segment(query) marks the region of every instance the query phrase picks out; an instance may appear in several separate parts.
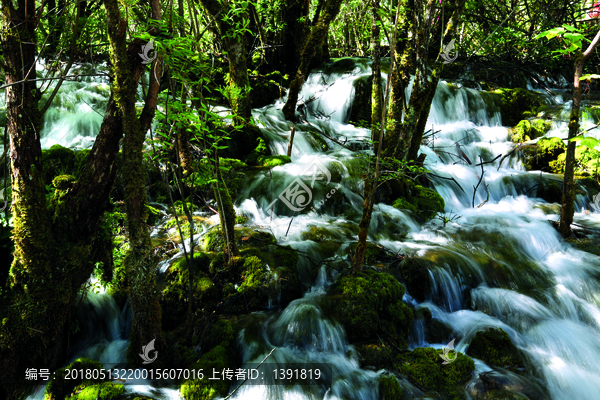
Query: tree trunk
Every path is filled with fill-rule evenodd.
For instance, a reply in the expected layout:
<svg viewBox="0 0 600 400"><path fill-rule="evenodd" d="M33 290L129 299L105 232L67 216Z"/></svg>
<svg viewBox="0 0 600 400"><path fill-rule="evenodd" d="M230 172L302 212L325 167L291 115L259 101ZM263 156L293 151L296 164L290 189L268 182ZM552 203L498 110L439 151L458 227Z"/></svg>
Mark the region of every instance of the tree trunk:
<svg viewBox="0 0 600 400"><path fill-rule="evenodd" d="M372 7L372 14L373 18L372 27L371 53L372 59L372 74L373 78L372 91L372 121L371 125L372 133L372 141L378 141L374 145L377 157L376 166L376 172L373 181L366 176L364 178L364 191L363 212L359 226L358 243L352 261L351 267L353 271L359 271L363 269L364 257L367 246L367 240L372 214L374 203L374 191L376 187L378 179L378 169L381 152L381 147L378 142L382 136L382 130L381 125L382 119L382 107L383 98L381 84L380 57L380 29L377 23L377 12L379 8L379 1L375 0Z"/></svg>
<svg viewBox="0 0 600 400"><path fill-rule="evenodd" d="M287 101L282 110L286 119L290 121L294 119L299 93L310 70L309 68L312 60L316 53L316 50L322 46L328 32L329 26L336 17L339 12L341 4L343 0L327 0L324 5L316 24L312 28L302 52L300 65L293 80L290 85Z"/></svg>
<svg viewBox="0 0 600 400"><path fill-rule="evenodd" d="M141 47L142 42L135 41L127 50L125 33L127 28L127 21L121 18L117 0L104 0L108 29L115 82L113 89L122 117L124 137L123 146L123 173L125 189L125 201L127 216L127 227L130 243L130 247L125 259L125 266L130 292L131 307L134 315L128 355L129 361L136 363L141 362L137 354L142 347L152 340L156 339L155 345L158 351L164 346L161 323L161 310L155 288L155 276L156 260L154 256L148 228L145 223L147 216L146 206L145 175L142 150L145 136L141 123L137 116L135 103L137 86L143 70L142 60L137 53Z"/></svg>
<svg viewBox="0 0 600 400"><path fill-rule="evenodd" d="M574 171L576 142L569 140L567 146L561 212L559 230L561 234L565 239L572 235L571 225L573 221L575 194ZM570 116L568 139L571 139L577 136L579 131L579 125L581 94L580 78L583 73L583 66L600 40L600 32L599 30L585 52L578 51L575 57L575 63L573 104Z"/></svg>
<svg viewBox="0 0 600 400"><path fill-rule="evenodd" d="M227 188L221 176L218 157L216 158L216 182L213 182L213 188L218 208L222 233L225 240L224 251L224 259L226 265L230 265L233 258L239 256L239 251L235 239L235 220L236 216L231 197Z"/></svg>
<svg viewBox="0 0 600 400"><path fill-rule="evenodd" d="M55 180L57 189L50 201L46 201L40 141L39 92L34 81L22 81L35 73L36 24L26 17L35 15L34 3L22 0L16 10L9 1L3 4L1 44L5 60L6 83L13 85L6 88L7 128L10 135L10 152L13 190L12 207L14 226L13 235L15 247L14 258L10 271L9 286L0 290L0 319L3 325L0 340L0 398L17 398L28 385L24 378L26 369L38 364L52 370L68 356L66 336L72 308L82 284L90 277L96 262L106 260L98 246L98 237L105 233L100 226L100 220L107 207L108 196L114 184L116 173L116 158L122 133L121 119L112 95L109 100L101 128L78 182L69 179Z"/></svg>
<svg viewBox="0 0 600 400"><path fill-rule="evenodd" d="M228 3L220 0L200 0L206 11L218 22L219 31L226 51L229 63L229 77L230 81L229 88L229 99L233 114L237 117L235 122L242 123L250 120L251 114L250 99L249 95L250 89L246 59L247 55L246 46L243 36L243 32L237 31L224 17L227 13L226 7L230 7ZM248 14L244 11L238 18L243 19L248 19Z"/></svg>

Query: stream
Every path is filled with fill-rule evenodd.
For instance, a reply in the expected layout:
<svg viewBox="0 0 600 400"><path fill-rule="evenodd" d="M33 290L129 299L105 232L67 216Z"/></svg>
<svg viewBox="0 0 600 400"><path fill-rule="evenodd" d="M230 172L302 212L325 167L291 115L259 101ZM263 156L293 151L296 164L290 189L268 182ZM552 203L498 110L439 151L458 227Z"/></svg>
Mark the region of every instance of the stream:
<svg viewBox="0 0 600 400"><path fill-rule="evenodd" d="M483 169L457 159L457 142L465 156L475 164L508 153L513 147L506 127L502 126L499 108L486 93L440 81L426 127L436 132L427 145L421 147L434 189L445 199L446 224L438 217L422 225L409 213L384 204L375 205L368 240L398 253L436 261L429 273L430 292L413 295L407 290L403 300L413 308L429 307L434 317L451 327L454 333L441 343L427 343L420 320L414 320L408 347L427 346L442 348L455 338L455 350L464 352L479 328L501 327L527 356L552 400L599 399L600 387L600 258L565 243L548 220L558 221L559 208L535 196L535 190L529 190L542 179L561 179L553 174L526 171L518 155L484 166L483 181L473 197ZM235 202L236 212L249 217L254 224L270 228L280 245L289 245L305 254L298 264L300 280L311 289L279 311L275 297L272 311L253 313L253 323L237 335L237 350L243 363L258 363L275 347L268 363L331 363L333 372L322 386L243 385L231 399L277 399L374 400L378 399L377 371L361 369L353 346L348 343L345 330L320 307L319 299L338 274L336 269L318 265L326 258L347 258L350 243L355 242L362 209L361 142L370 137L370 130L347 124L354 97L353 81L371 74L367 59L356 59L342 72L335 68L312 72L300 95L300 99L317 98L307 105L306 119L313 127L298 125L291 158L292 162L257 175L246 183ZM61 105L44 116L43 147L58 143L68 147L90 147L102 120L101 115L108 93L107 83L92 80L62 89ZM104 362L123 362L131 318L129 306L121 310L109 295L89 292L85 301L86 313L85 340L77 344L75 358L85 356ZM273 104L253 111L254 118L271 141L272 154L286 154L290 128L281 111L282 99ZM148 380L125 385L128 392L160 399L179 399L177 385L158 385ZM577 194L575 221L579 225L600 228L600 212L588 212L594 193ZM295 211L278 196L298 179L310 187L310 199L292 198L302 211ZM559 96L546 98L548 103L558 107L563 120L571 105ZM408 398L428 398L419 389L407 382L400 382ZM344 144L344 147L325 137L326 149L307 132L314 128ZM511 283L500 289L492 265L500 265ZM325 241L307 240L307 232L316 228L328 234ZM557 122L547 136L565 136L567 122ZM474 386L478 374L492 369L476 359L476 370L467 388ZM598 123L592 114L582 121L584 129ZM43 399L42 388L29 399ZM171 260L158 266L163 273Z"/></svg>

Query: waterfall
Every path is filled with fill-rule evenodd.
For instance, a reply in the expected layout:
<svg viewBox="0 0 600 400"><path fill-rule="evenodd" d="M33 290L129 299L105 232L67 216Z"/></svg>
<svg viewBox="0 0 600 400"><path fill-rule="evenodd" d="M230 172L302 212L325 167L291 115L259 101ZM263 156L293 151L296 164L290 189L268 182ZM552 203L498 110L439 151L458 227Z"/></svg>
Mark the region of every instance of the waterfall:
<svg viewBox="0 0 600 400"><path fill-rule="evenodd" d="M461 217L445 225L435 219L420 226L411 214L384 204L375 205L368 239L393 251L437 261L429 273L430 291L423 302L407 297L413 307L429 307L433 317L453 328L457 351L465 351L479 328L501 327L532 362L554 400L597 399L600 388L600 284L597 280L600 259L564 243L548 220L559 218L542 199L533 197L529 191L541 179L556 179L550 174L526 171L518 156L484 166L484 178L479 161L488 162L512 150L508 129L502 125L500 110L490 94L441 81L438 86L426 127L436 133L422 149L434 188L445 200L445 215ZM328 66L312 72L299 95L309 124L297 125L291 162L248 179L235 202L236 211L250 217L257 224L269 227L281 245L290 245L318 262L327 257L347 257L349 244L355 240L362 207L362 148L359 144L370 137L370 131L347 123L354 96L353 81L371 74L368 60L346 60L344 71ZM333 367L323 386L243 385L232 399L349 399L374 400L378 398L377 379L379 372L361 369L354 349L341 326L322 310L320 300L336 273L323 269L312 271L313 265L302 257L299 266L300 279L312 289L280 311L271 311L256 319L255 326L240 331L236 344L244 365L259 362L275 347L267 362L282 365L293 362L326 363ZM45 145L82 143L98 120L93 115L74 121L99 90L93 86L101 83L89 82L60 100L63 105L45 121ZM119 342L126 344L120 312L106 296L89 296L90 307L94 312L80 352L98 358L118 358ZM253 111L254 118L268 137L273 154L286 154L290 126L281 113L283 100ZM296 179L310 186L310 198L305 198L300 212L292 210L279 196ZM591 198L590 194L578 194L576 222L593 225L600 223L600 214L584 212ZM440 348L446 343L426 343L422 321L417 320L411 331L411 346L428 345ZM306 238L311 229L321 229L334 246ZM146 383L127 388L134 393L147 394L152 385ZM557 123L547 136L564 136L566 124ZM571 104L558 99L554 105L565 113ZM584 117L584 128L598 122L596 115ZM477 373L492 370L476 359ZM480 178L483 184L473 193ZM457 148L465 155L457 158Z"/></svg>

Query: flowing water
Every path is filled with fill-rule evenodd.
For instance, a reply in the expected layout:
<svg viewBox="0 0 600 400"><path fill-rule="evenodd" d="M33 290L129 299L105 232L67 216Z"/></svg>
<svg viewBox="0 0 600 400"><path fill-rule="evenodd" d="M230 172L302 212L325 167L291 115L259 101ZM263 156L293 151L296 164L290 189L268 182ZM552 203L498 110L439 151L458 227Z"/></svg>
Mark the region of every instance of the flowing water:
<svg viewBox="0 0 600 400"><path fill-rule="evenodd" d="M422 149L433 186L445 198L447 223L437 219L420 226L411 214L383 204L375 206L368 239L399 253L437 260L430 272L430 292L416 297L407 291L404 300L415 308L427 306L435 317L452 327L454 333L443 343L426 343L421 321L416 320L411 331L411 347L424 346L442 347L455 337L457 351L465 351L477 330L488 326L502 327L530 360L536 376L542 379L552 400L599 399L600 387L600 261L597 256L578 250L562 240L548 220L558 220L557 209L536 196L532 188L542 179L558 179L551 174L527 172L517 156L485 165L482 183L474 196L474 190L481 178L482 169L464 161L489 161L512 150L507 128L503 127L498 107L490 94L439 82L426 128L437 132ZM290 245L306 254L299 262L300 279L312 289L280 311L254 313L254 322L238 334L237 347L243 363L258 363L274 348L269 363L331 363L333 370L323 386L242 386L232 399L378 399L377 372L358 368L357 356L342 327L326 315L319 302L337 270L314 266L327 257L347 258L349 244L356 239L362 207L362 174L361 142L369 138L371 131L346 124L354 95L353 81L370 74L369 61L355 59L347 70L334 72L335 68L312 72L302 91L301 99L317 98L306 105L306 117L311 126L298 125L290 164L277 167L247 183L236 201L237 211L250 217L258 225L269 226L281 245ZM91 328L78 353L100 358L112 357L126 346L126 310L118 310L108 295L96 295L89 298ZM47 118L43 135L45 147L53 143L71 144L93 131L98 118L92 116L71 120L85 104L76 98L72 104L73 114ZM254 116L271 140L272 153L285 155L290 129L281 112L281 101L253 112ZM580 192L577 196L575 222L591 227L600 226L600 214L588 211L593 193ZM295 199L296 211L277 196L298 179L309 188L310 198ZM152 389L152 382L143 382L127 390L162 398L176 397L175 389ZM316 227L327 234L326 242L308 240L306 234ZM566 123L557 123L548 136L566 136ZM571 105L560 97L547 99L565 112ZM403 387L414 398L424 398L421 392L404 381ZM345 146L327 138L318 140L309 131L318 130ZM491 369L477 360L476 374ZM64 125L71 132L83 132L72 137L61 132ZM583 123L591 127L595 120L591 116ZM93 82L81 90L94 92ZM166 261L159 266L163 273L170 263Z"/></svg>

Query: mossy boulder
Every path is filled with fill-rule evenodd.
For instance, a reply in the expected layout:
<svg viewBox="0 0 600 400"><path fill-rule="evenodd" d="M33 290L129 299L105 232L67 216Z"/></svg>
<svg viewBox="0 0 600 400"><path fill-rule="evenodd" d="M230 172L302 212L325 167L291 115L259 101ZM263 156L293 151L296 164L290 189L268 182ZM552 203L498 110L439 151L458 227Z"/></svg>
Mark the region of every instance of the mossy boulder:
<svg viewBox="0 0 600 400"><path fill-rule="evenodd" d="M406 210L410 211L414 213L417 213L417 209L415 205L414 205L408 201L403 197L402 198L396 199L392 205L394 207L400 210Z"/></svg>
<svg viewBox="0 0 600 400"><path fill-rule="evenodd" d="M391 275L370 270L365 270L352 275L345 275L339 278L329 289L329 301L334 317L342 323L351 341L358 341L376 338L378 334L390 339L396 346L406 348L408 333L413 317L413 311L402 302L404 287Z"/></svg>
<svg viewBox="0 0 600 400"><path fill-rule="evenodd" d="M218 345L200 358L197 362L193 364L191 368L198 370L200 369L204 371L204 375L202 379L191 379L184 382L180 387L181 395L185 400L210 400L227 394L229 386L229 381L225 379L209 380L212 375L213 369L219 372L226 368L231 368L234 364L231 355L225 347ZM220 374L217 376L220 378Z"/></svg>
<svg viewBox="0 0 600 400"><path fill-rule="evenodd" d="M390 374L383 374L379 376L379 400L398 400L402 398L402 388L398 380L394 375Z"/></svg>
<svg viewBox="0 0 600 400"><path fill-rule="evenodd" d="M394 370L394 354L389 346L378 344L368 343L366 344L357 344L355 347L357 351L359 364L361 368L371 368L377 370L383 369Z"/></svg>
<svg viewBox="0 0 600 400"><path fill-rule="evenodd" d="M429 274L430 269L435 268L429 260L423 258L409 257L401 261L393 263L390 267L397 268L405 285L411 295L420 302L423 302L431 292L431 282Z"/></svg>
<svg viewBox="0 0 600 400"><path fill-rule="evenodd" d="M76 159L76 155L75 151L57 144L48 149L42 150L42 157L44 173L44 180L48 185L56 175L72 174L74 169Z"/></svg>
<svg viewBox="0 0 600 400"><path fill-rule="evenodd" d="M508 335L502 328L488 328L487 329L478 331L472 340L466 352L469 356L482 360L488 365L497 367L520 368L524 367L523 355L519 349L513 344Z"/></svg>
<svg viewBox="0 0 600 400"><path fill-rule="evenodd" d="M219 157L241 160L252 166L258 155L270 155L270 151L268 147L268 142L260 129L251 125L245 125L242 127L237 127L229 126L222 128L224 135L229 138L221 141L218 146L227 146L226 148L219 150Z"/></svg>
<svg viewBox="0 0 600 400"><path fill-rule="evenodd" d="M439 212L443 212L445 207L444 199L434 190L418 185L415 188L415 192L410 202L417 208L417 212L421 218L428 220L434 217Z"/></svg>
<svg viewBox="0 0 600 400"><path fill-rule="evenodd" d="M289 156L285 155L272 155L270 156L259 156L258 159L258 165L268 167L274 167L283 165L291 162L291 158Z"/></svg>
<svg viewBox="0 0 600 400"><path fill-rule="evenodd" d="M382 264L387 261L390 262L387 259L388 256L384 248L381 246L371 242L366 242L367 245L364 256L364 262L371 265L380 264L378 265L383 266ZM354 241L349 247L349 249L352 254L355 253L358 243Z"/></svg>
<svg viewBox="0 0 600 400"><path fill-rule="evenodd" d="M453 331L453 329L442 321L432 317L431 311L426 307L419 307L414 311L415 319L419 319L423 321L425 340L429 343L446 343Z"/></svg>
<svg viewBox="0 0 600 400"><path fill-rule="evenodd" d="M460 385L468 381L471 377L473 373L475 364L473 360L461 353L457 352L454 361L448 364L443 364L444 360L439 356L444 352L431 348L418 348L410 352L402 354L397 357L398 370L422 387L439 393L448 399L465 399L466 395Z"/></svg>
<svg viewBox="0 0 600 400"><path fill-rule="evenodd" d="M535 113L539 107L543 105L544 103L540 95L522 88L509 89L505 88L501 88L492 92L500 97L500 109L503 125L508 126L516 126L520 120L522 120L525 112Z"/></svg>
<svg viewBox="0 0 600 400"><path fill-rule="evenodd" d="M545 200L549 203L561 203L562 199L562 187L561 183L551 179L544 179L539 182L535 192L535 196L541 198Z"/></svg>
<svg viewBox="0 0 600 400"><path fill-rule="evenodd" d="M468 388L469 394L473 400L548 400L551 398L542 384L538 383L537 379L529 375L518 374L501 368L497 368L480 374L477 378Z"/></svg>
<svg viewBox="0 0 600 400"><path fill-rule="evenodd" d="M100 371L104 367L100 362L84 358L80 358L67 366L59 369L53 374L46 388L45 397L46 400L61 400L70 396L74 393L76 389L80 390L86 387L102 383L103 379L85 379L85 376L75 375L66 370L78 370L82 369L86 371L96 370ZM72 378L76 376L77 380Z"/></svg>
<svg viewBox="0 0 600 400"><path fill-rule="evenodd" d="M565 153L566 147L562 139L554 137L552 138L542 137L537 142L535 146L528 146L523 149L523 161L524 165L527 170L540 170L545 172L560 173L562 172L556 162L560 155Z"/></svg>
<svg viewBox="0 0 600 400"><path fill-rule="evenodd" d="M526 119L520 121L515 127L510 130L511 134L512 141L516 143L520 143L543 136L552 128L552 122L542 119L536 119L532 121Z"/></svg>
<svg viewBox="0 0 600 400"><path fill-rule="evenodd" d="M85 387L84 389L68 398L74 400L110 400L115 399L119 396L125 393L124 385L122 384L110 382L103 382L105 383Z"/></svg>
<svg viewBox="0 0 600 400"><path fill-rule="evenodd" d="M245 159L246 165L254 166L261 165L260 160L266 157L271 155L271 152L268 146L268 141L263 137L258 137L255 145L253 145L252 149L249 153Z"/></svg>

